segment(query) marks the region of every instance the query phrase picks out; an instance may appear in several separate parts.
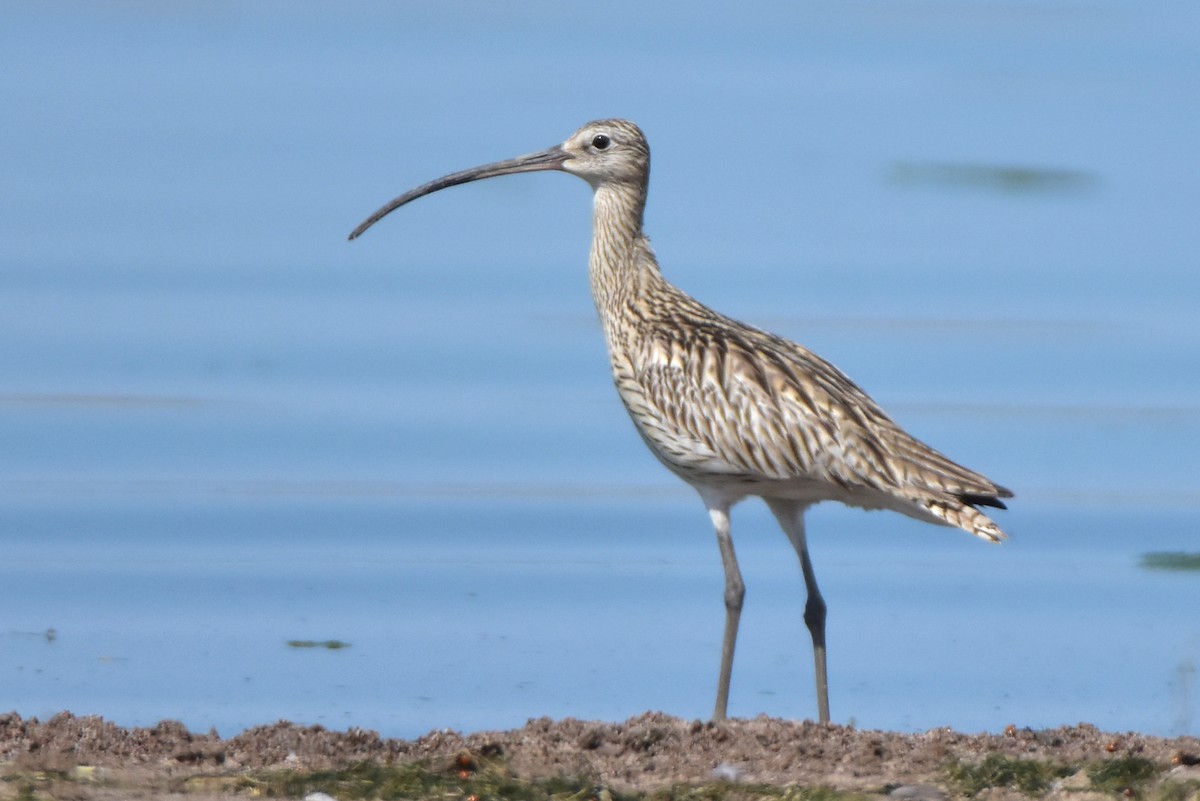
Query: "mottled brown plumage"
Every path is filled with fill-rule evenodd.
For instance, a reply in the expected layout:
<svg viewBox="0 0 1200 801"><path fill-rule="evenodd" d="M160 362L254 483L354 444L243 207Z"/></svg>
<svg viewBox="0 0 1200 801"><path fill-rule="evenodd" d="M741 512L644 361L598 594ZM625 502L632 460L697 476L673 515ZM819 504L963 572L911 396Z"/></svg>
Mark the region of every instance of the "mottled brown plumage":
<svg viewBox="0 0 1200 801"><path fill-rule="evenodd" d="M744 591L729 529L729 509L745 496L763 497L797 551L809 594L804 616L813 639L819 718L829 720L825 658L825 608L808 553L802 515L810 505L827 499L867 509L891 509L925 521L958 527L992 543L1004 539L1004 532L976 507L1000 507L1011 492L914 439L893 422L874 401L838 369L802 346L723 316L685 294L663 277L642 226L650 166L649 147L639 127L625 120L602 120L586 124L563 144L538 153L449 175L402 195L370 217L350 237L355 238L389 212L418 197L460 183L515 172L555 169L581 176L594 187L594 234L589 267L592 291L607 342L616 387L639 433L659 460L698 491L707 506L716 531L726 576L726 624L714 719L725 718L733 656Z"/></svg>

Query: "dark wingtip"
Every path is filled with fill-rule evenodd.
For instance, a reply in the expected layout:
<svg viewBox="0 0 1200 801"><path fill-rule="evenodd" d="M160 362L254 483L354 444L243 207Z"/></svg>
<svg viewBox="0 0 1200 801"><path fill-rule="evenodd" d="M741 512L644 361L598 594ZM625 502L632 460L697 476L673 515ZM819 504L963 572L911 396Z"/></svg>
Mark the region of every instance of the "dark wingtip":
<svg viewBox="0 0 1200 801"><path fill-rule="evenodd" d="M982 506L1003 509L1007 509L1006 504L999 498L1006 497L1012 497L1012 493L1006 489L998 487L995 495L973 494L961 494L958 497L962 502L971 506L978 507Z"/></svg>

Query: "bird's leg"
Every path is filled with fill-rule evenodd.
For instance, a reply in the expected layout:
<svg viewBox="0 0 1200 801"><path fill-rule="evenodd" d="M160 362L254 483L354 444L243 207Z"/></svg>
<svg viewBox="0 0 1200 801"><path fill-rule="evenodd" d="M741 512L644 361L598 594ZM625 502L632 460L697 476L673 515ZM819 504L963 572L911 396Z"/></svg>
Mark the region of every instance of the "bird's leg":
<svg viewBox="0 0 1200 801"><path fill-rule="evenodd" d="M738 565L730 531L729 504L715 504L709 503L709 512L720 548L725 578L724 600L726 608L726 618L722 648L721 664L713 720L720 721L726 718L733 659L745 590L744 584Z"/></svg>
<svg viewBox="0 0 1200 801"><path fill-rule="evenodd" d="M823 723L829 722L830 718L829 708L825 629L827 607L817 585L810 557L806 545L802 543L797 546L808 595L805 608L804 619L812 637L814 653L814 662L819 719Z"/></svg>
<svg viewBox="0 0 1200 801"><path fill-rule="evenodd" d="M827 606L818 587L807 544L803 516L807 507L792 501L766 500L799 557L807 591L804 619L812 637L819 721L823 723L830 721L829 709L826 655L825 628Z"/></svg>

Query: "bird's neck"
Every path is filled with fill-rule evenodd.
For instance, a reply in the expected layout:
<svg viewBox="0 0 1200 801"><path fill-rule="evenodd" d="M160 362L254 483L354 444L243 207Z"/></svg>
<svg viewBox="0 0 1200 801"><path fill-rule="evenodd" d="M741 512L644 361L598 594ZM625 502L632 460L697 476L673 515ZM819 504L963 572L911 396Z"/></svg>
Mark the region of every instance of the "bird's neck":
<svg viewBox="0 0 1200 801"><path fill-rule="evenodd" d="M593 297L602 320L607 320L619 314L653 285L663 280L648 239L642 229L645 189L623 183L597 186L594 197L594 232L589 265L589 274Z"/></svg>

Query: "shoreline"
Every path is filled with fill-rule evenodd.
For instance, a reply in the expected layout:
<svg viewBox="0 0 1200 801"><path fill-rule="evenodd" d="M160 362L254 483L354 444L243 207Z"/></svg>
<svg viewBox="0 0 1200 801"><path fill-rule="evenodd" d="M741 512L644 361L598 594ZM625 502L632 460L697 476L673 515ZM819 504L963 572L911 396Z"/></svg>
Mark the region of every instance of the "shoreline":
<svg viewBox="0 0 1200 801"><path fill-rule="evenodd" d="M1159 790L1169 786L1172 801L1200 801L1200 738L1103 732L1087 724L1037 731L1010 726L1001 734L967 734L946 729L904 734L763 717L708 723L648 712L618 723L540 718L512 730L464 734L448 730L433 731L411 740L381 738L376 732L353 728L343 731L283 722L254 727L230 738L192 732L178 722L164 721L150 728L125 728L99 718L60 713L47 721L0 713L0 792L4 798L149 799L250 797L258 795L305 798L305 788L367 787L365 794L341 795L323 790L330 797L388 797L382 788L372 796L365 770L382 783L420 776L431 797L480 795L469 790L482 781L517 782L537 797L549 797L546 783L569 781L619 797L717 785L757 797L771 797L770 789L819 788L836 794L936 801L988 794L988 798L1070 798L1076 801L1135 796L1168 797Z"/></svg>

